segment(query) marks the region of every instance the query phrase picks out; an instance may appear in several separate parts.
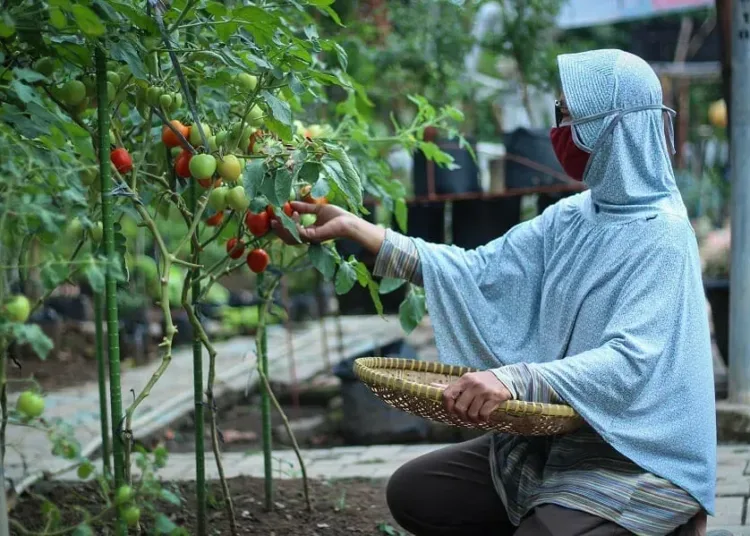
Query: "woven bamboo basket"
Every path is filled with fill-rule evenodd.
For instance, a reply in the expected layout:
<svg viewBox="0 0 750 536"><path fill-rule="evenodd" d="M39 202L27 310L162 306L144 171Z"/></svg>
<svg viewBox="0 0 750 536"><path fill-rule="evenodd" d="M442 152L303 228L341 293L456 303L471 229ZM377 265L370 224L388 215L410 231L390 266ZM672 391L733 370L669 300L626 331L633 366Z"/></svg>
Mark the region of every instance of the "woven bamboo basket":
<svg viewBox="0 0 750 536"><path fill-rule="evenodd" d="M393 407L433 421L460 427L527 436L547 436L568 433L580 427L584 421L570 406L510 400L500 405L493 413L487 422L476 423L462 420L446 412L442 402L443 388L431 386L432 383L449 384L456 381L464 374L478 371L472 368L446 365L440 363L394 358L366 357L355 360L354 369L355 375L380 398Z"/></svg>

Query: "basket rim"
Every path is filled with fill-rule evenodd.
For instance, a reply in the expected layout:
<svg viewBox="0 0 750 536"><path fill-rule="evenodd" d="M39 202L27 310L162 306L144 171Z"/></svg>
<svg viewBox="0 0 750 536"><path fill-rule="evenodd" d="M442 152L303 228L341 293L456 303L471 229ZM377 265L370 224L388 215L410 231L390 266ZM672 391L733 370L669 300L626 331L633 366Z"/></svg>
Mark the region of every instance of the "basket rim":
<svg viewBox="0 0 750 536"><path fill-rule="evenodd" d="M443 388L434 387L430 385L395 377L385 373L381 370L407 370L417 372L424 372L457 376L472 372L478 372L480 369L470 367L444 364L439 362L387 357L361 357L354 360L354 373L360 380L369 385L399 391L410 396L427 400L438 403L442 403ZM581 416L570 406L563 404L554 404L516 400L509 400L499 405L493 412L493 415L501 414L519 417L539 416L549 418L582 420Z"/></svg>

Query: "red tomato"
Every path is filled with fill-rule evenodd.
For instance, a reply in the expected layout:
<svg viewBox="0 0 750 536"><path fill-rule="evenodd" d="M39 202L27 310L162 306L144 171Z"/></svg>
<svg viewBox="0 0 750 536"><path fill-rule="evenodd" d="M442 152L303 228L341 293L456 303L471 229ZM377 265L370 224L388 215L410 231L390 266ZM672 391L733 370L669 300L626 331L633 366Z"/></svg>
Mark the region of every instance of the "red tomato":
<svg viewBox="0 0 750 536"><path fill-rule="evenodd" d="M211 186L211 179L199 179L198 182L201 187L205 189L209 189ZM214 182L215 187L217 187L221 186L223 182L221 178L217 178Z"/></svg>
<svg viewBox="0 0 750 536"><path fill-rule="evenodd" d="M257 214L255 214L248 212L245 217L245 223L250 233L257 237L267 234L270 229L270 219L267 211L264 211Z"/></svg>
<svg viewBox="0 0 750 536"><path fill-rule="evenodd" d="M286 202L283 206L283 211L288 217L292 217L293 211L292 207L290 202ZM270 219L275 217L275 211L272 205L267 205L266 211Z"/></svg>
<svg viewBox="0 0 750 536"><path fill-rule="evenodd" d="M191 175L189 168L189 164L192 157L192 153L186 150L185 150L180 153L176 159L174 164L175 172L178 177L185 178L189 178Z"/></svg>
<svg viewBox="0 0 750 536"><path fill-rule="evenodd" d="M162 131L162 141L168 148L177 147L183 144L181 141L172 129L165 125ZM173 120L169 123L187 140L190 133L190 128L177 120Z"/></svg>
<svg viewBox="0 0 750 536"><path fill-rule="evenodd" d="M209 226L216 226L220 225L223 220L224 214L223 212L217 212L217 213L210 217L206 220L206 224Z"/></svg>
<svg viewBox="0 0 750 536"><path fill-rule="evenodd" d="M248 255L246 260L249 268L255 273L260 273L265 270L269 263L269 255L265 250L261 249L253 249Z"/></svg>
<svg viewBox="0 0 750 536"><path fill-rule="evenodd" d="M241 242L236 238L231 238L226 245L226 249L228 254L232 259L236 259L240 258L243 254L245 249L245 244Z"/></svg>
<svg viewBox="0 0 750 536"><path fill-rule="evenodd" d="M115 168L119 173L123 174L127 173L131 171L133 166L132 158L127 150L123 148L117 148L112 151L110 155L111 161Z"/></svg>
<svg viewBox="0 0 750 536"><path fill-rule="evenodd" d="M263 133L260 129L251 134L247 151L248 154L253 154L255 145L258 140L262 139Z"/></svg>

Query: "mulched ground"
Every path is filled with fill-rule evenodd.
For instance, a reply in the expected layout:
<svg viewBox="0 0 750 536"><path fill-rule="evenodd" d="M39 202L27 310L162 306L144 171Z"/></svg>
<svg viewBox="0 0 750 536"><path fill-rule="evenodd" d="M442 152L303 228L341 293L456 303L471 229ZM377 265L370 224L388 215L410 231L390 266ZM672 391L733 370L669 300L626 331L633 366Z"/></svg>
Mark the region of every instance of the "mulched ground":
<svg viewBox="0 0 750 536"><path fill-rule="evenodd" d="M390 516L384 497L385 481L354 479L331 482L310 481L310 493L313 503L313 513L306 512L301 480L275 480L275 509L269 513L263 508L264 494L263 479L241 477L229 480L229 484L235 507L239 534L277 536L339 536L355 534L382 536L405 536ZM22 524L29 531L42 531L46 520L42 514L42 498L50 499L61 510L64 526L74 526L81 521L81 513L75 508L84 508L95 516L102 506L96 484L54 485L47 483L35 487L36 496L28 495L23 496L10 513L11 519ZM167 484L179 496L183 497L183 504L179 507L166 503L156 504L157 509L190 534L196 534L194 483ZM225 511L215 504L209 507L208 522L210 535L230 535ZM222 497L217 481L210 484L209 500ZM96 534L112 534L108 526L102 524L94 528ZM142 534L152 534L149 520L144 517ZM11 535L24 533L12 528Z"/></svg>

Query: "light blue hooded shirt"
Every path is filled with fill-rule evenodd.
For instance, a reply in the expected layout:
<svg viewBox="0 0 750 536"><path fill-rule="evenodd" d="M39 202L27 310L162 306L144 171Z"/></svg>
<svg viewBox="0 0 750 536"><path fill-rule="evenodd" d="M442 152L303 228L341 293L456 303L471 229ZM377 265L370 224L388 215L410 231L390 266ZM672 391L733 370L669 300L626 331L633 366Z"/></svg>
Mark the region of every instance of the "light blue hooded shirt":
<svg viewBox="0 0 750 536"><path fill-rule="evenodd" d="M573 120L576 144L592 153L583 178L589 190L561 201L487 245L471 251L414 240L418 250L428 308L441 361L487 369L527 362L609 445L641 467L690 493L710 515L714 509L716 454L715 405L710 337L696 240L674 179L670 158L671 120L665 124L661 85L653 71L642 59L616 49L559 56L558 62L563 92Z"/></svg>

